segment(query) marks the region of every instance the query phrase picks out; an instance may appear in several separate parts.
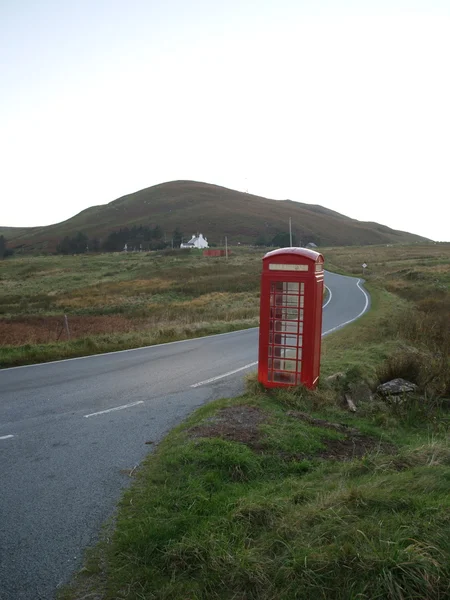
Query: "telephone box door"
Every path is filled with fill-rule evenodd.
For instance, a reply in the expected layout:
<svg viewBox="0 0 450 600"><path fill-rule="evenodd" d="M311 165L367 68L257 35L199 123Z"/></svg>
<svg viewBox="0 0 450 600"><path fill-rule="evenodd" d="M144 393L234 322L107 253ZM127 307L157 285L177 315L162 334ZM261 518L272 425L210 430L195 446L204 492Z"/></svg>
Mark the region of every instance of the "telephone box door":
<svg viewBox="0 0 450 600"><path fill-rule="evenodd" d="M309 387L314 387L318 381L320 365L320 356L323 288L323 255L311 250L300 248L286 248L269 252L263 259L263 270L261 282L260 319L258 379L267 387L291 386L303 384Z"/></svg>
<svg viewBox="0 0 450 600"><path fill-rule="evenodd" d="M283 383L293 385L300 384L302 367L302 356L304 317L304 297L305 285L303 281L270 281L270 314L268 348L268 381L275 383Z"/></svg>

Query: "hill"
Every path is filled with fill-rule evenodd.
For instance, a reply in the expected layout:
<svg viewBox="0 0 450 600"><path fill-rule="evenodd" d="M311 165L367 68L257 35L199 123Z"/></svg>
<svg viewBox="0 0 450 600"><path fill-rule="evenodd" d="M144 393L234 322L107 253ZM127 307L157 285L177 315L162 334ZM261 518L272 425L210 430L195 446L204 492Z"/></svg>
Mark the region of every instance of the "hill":
<svg viewBox="0 0 450 600"><path fill-rule="evenodd" d="M391 229L381 224L358 221L318 205L312 205L289 200L277 201L210 184L190 181L174 181L153 186L122 197L104 205L94 206L83 211L66 221L48 226L27 228L0 228L0 234L6 236L10 247L20 248L24 251L54 251L57 243L65 236L72 236L81 231L91 238L104 238L114 230L135 225L159 225L170 236L177 226L187 237L196 232L201 232L208 237L209 242L220 244L227 234L229 243L253 243L259 238L272 239L275 234L288 231L288 221L292 218L292 229L299 243L313 242L320 246L341 245L360 245L394 243L409 243L428 240L417 235Z"/></svg>

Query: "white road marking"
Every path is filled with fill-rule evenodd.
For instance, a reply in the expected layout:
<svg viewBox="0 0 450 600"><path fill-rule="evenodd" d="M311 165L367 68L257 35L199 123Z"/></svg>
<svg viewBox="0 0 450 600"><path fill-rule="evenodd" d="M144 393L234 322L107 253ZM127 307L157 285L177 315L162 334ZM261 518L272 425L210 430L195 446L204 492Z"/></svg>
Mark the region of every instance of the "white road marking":
<svg viewBox="0 0 450 600"><path fill-rule="evenodd" d="M323 309L329 304L332 298L332 294L331 289L327 286L325 284L325 288L328 290L329 294L329 297L327 301L323 306Z"/></svg>
<svg viewBox="0 0 450 600"><path fill-rule="evenodd" d="M338 325L325 332L322 333L322 337L342 327L355 321L365 313L368 307L369 303L369 297L367 293L365 291L360 285L362 281L361 279L358 279L357 284L357 286L364 295L365 297L365 305L363 309L356 317Z"/></svg>
<svg viewBox="0 0 450 600"><path fill-rule="evenodd" d="M197 383L190 386L190 387L194 388L207 384L234 374L241 371L249 368L254 366L258 364L258 360L257 362L250 363L242 367L238 368L234 370L221 375L217 376L211 378Z"/></svg>
<svg viewBox="0 0 450 600"><path fill-rule="evenodd" d="M9 435L1 436L0 439L1 440L9 439L14 437L14 435L10 435L12 434Z"/></svg>
<svg viewBox="0 0 450 600"><path fill-rule="evenodd" d="M121 410L144 403L143 401L139 401L135 402L120 406L93 413L83 416L86 418L103 414L115 411L117 411Z"/></svg>

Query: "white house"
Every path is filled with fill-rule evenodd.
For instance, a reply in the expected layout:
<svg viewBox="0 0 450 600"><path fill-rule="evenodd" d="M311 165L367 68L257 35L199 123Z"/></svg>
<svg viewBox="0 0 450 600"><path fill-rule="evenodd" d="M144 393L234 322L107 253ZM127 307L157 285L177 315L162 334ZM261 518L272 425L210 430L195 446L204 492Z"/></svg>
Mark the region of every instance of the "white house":
<svg viewBox="0 0 450 600"><path fill-rule="evenodd" d="M208 248L209 246L206 237L203 237L202 233L201 233L196 236L197 235L193 235L191 239L186 243L182 243L179 248L195 248L199 249Z"/></svg>

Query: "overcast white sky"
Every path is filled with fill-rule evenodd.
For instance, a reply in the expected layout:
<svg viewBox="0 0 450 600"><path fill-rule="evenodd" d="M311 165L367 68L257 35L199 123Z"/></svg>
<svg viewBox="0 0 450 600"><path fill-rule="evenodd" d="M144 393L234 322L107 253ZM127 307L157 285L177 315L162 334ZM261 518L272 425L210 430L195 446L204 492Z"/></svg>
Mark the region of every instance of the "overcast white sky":
<svg viewBox="0 0 450 600"><path fill-rule="evenodd" d="M374 221L439 240L450 241L450 6L449 0L226 0L39 0L0 0L0 224L4 226L44 225L67 219L87 207L108 202L127 193L169 180L188 179L213 183L268 197L319 204L357 219Z"/></svg>

